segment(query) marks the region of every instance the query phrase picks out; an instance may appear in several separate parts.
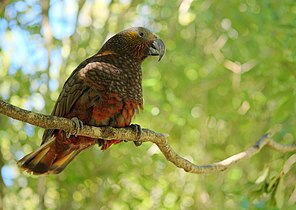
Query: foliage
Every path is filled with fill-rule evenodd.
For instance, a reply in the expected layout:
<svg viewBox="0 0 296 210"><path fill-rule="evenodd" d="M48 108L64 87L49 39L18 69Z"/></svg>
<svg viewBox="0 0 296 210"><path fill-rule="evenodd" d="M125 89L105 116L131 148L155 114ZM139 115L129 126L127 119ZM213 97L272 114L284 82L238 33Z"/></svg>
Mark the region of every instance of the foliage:
<svg viewBox="0 0 296 210"><path fill-rule="evenodd" d="M156 32L166 42L167 52L160 64L153 57L143 64L145 109L135 118L134 122L151 129L170 134L170 144L183 156L200 164L205 164L222 159L238 152L251 145L271 127L280 125L283 129L275 138L283 143L293 143L295 132L295 64L296 60L295 45L296 8L293 0L285 0L281 2L265 0L217 1L195 1L191 0L175 1L154 0L148 1L125 0L117 1L68 1L54 0L48 5L35 0L19 1L12 0L0 3L0 97L15 105L43 113L50 113L65 80L79 63L96 52L107 37L125 28L135 25L143 25ZM131 143L123 143L114 146L104 153L95 147L83 153L71 163L63 173L56 176L36 177L20 172L16 165L16 160L36 148L40 141L43 130L0 115L0 168L4 183L1 194L6 209L214 209L294 209L296 202L295 167L282 177L280 173L290 155L264 150L251 159L222 173L207 175L188 174L167 162L155 146L147 143L137 148Z"/></svg>

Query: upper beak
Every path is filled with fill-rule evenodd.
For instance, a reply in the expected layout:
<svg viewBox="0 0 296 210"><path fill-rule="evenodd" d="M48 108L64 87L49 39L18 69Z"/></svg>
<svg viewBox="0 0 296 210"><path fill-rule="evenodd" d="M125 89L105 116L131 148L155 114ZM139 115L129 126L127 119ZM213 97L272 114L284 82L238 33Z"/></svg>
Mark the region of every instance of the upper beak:
<svg viewBox="0 0 296 210"><path fill-rule="evenodd" d="M157 56L158 54L159 58L158 61L160 61L164 55L165 51L165 46L162 40L158 38L159 39L154 40L150 46L149 49L148 54L153 56Z"/></svg>

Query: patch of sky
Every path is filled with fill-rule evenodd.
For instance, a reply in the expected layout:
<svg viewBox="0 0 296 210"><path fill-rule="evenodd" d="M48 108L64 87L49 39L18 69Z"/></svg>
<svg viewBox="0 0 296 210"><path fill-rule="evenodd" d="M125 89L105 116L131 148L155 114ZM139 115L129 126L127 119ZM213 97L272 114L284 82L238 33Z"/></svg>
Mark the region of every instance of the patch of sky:
<svg viewBox="0 0 296 210"><path fill-rule="evenodd" d="M9 74L13 74L18 70L16 69L22 68L23 73L28 74L34 74L38 71L43 70L47 67L47 53L46 49L42 46L42 38L39 34L31 35L27 32L18 27L16 27L6 34L3 41L1 43L2 50L8 53L11 59L11 64L9 68Z"/></svg>
<svg viewBox="0 0 296 210"><path fill-rule="evenodd" d="M24 125L24 129L28 137L32 137L34 134L34 132L35 126L29 124L25 124L27 125Z"/></svg>
<svg viewBox="0 0 296 210"><path fill-rule="evenodd" d="M50 9L49 10L49 17L54 37L61 40L66 37L70 36L74 33L75 29L76 22L76 18L72 18L77 16L78 8L78 2L74 1L54 1L51 5Z"/></svg>
<svg viewBox="0 0 296 210"><path fill-rule="evenodd" d="M8 186L8 187L13 185L14 180L17 176L17 172L16 167L9 165L4 165L1 169L1 174L5 185Z"/></svg>

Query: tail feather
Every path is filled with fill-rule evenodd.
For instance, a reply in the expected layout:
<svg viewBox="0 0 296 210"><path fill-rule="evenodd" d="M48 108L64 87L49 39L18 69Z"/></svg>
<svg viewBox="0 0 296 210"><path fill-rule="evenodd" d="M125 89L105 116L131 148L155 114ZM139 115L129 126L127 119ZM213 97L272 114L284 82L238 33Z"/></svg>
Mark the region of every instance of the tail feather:
<svg viewBox="0 0 296 210"><path fill-rule="evenodd" d="M28 159L30 159L30 164L35 165L37 165L47 154L50 149L50 147L45 147L40 148L43 150L38 149L36 152L34 152L29 155L28 154Z"/></svg>
<svg viewBox="0 0 296 210"><path fill-rule="evenodd" d="M52 136L47 142L42 145L35 151L27 155L20 160L18 161L18 165L24 170L30 173L36 174L57 174L61 172L75 157L77 155L78 155L81 150L78 148L70 148L67 150L59 154L56 150L55 143L55 136Z"/></svg>
<svg viewBox="0 0 296 210"><path fill-rule="evenodd" d="M80 152L80 150L74 150L72 151L67 155L59 159L56 159L56 160L52 165L50 168L51 173L57 174L61 172Z"/></svg>

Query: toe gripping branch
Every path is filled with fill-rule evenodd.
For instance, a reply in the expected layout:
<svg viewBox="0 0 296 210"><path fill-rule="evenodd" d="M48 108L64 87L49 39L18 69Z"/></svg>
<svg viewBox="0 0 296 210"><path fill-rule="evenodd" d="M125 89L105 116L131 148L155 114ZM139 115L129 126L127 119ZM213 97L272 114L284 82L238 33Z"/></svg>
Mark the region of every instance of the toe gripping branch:
<svg viewBox="0 0 296 210"><path fill-rule="evenodd" d="M130 126L137 134L136 138L134 142L135 146L139 146L143 143L139 141L140 138L142 134L142 129L140 125L136 124L131 124Z"/></svg>
<svg viewBox="0 0 296 210"><path fill-rule="evenodd" d="M81 130L83 127L83 122L79 119L77 117L73 117L71 120L75 123L75 129L73 133L68 132L67 134L67 138L68 138L72 135L75 135L77 138L77 135Z"/></svg>

